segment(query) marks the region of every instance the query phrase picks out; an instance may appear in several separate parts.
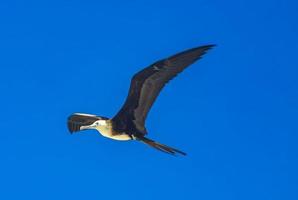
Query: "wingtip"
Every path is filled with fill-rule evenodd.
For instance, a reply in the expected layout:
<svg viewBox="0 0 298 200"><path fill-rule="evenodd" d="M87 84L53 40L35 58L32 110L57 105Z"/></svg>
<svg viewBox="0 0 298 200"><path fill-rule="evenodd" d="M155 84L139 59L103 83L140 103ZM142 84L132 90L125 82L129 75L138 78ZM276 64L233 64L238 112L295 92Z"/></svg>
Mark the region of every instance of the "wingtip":
<svg viewBox="0 0 298 200"><path fill-rule="evenodd" d="M188 51L188 52L195 51L199 52L201 56L202 55L203 55L207 53L207 51L208 51L213 48L217 46L216 44L209 44L205 45L202 45L189 50Z"/></svg>
<svg viewBox="0 0 298 200"><path fill-rule="evenodd" d="M202 48L209 49L213 48L217 46L216 44L207 44L209 45L204 45L198 48Z"/></svg>

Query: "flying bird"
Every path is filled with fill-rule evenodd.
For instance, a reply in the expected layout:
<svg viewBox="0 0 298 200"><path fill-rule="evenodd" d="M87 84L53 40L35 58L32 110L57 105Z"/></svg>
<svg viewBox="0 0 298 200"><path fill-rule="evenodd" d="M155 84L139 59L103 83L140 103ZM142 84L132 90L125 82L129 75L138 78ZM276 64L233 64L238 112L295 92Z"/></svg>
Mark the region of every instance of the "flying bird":
<svg viewBox="0 0 298 200"><path fill-rule="evenodd" d="M95 129L103 136L111 139L123 141L135 140L140 141L158 150L174 155L178 154L187 155L184 152L177 149L157 142L146 137L147 133L145 125L146 118L153 104L163 87L172 79L186 68L199 59L211 48L216 45L206 45L187 50L162 60L156 62L145 68L137 73L132 77L129 92L125 102L121 109L113 118L109 118L91 114L79 113L74 113L68 117L68 128L71 133L91 129Z"/></svg>

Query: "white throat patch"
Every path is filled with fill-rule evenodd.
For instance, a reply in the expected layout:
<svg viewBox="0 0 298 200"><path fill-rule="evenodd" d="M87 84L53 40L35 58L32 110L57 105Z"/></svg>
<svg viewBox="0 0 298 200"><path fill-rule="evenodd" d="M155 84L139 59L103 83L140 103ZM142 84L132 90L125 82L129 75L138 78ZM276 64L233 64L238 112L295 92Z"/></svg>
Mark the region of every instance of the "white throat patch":
<svg viewBox="0 0 298 200"><path fill-rule="evenodd" d="M97 127L106 126L107 124L106 120L98 120L96 121L92 124L91 125L83 126L80 127L80 130L93 129L97 129Z"/></svg>
<svg viewBox="0 0 298 200"><path fill-rule="evenodd" d="M96 126L106 126L107 124L106 120L98 120L94 122L91 126L93 125Z"/></svg>

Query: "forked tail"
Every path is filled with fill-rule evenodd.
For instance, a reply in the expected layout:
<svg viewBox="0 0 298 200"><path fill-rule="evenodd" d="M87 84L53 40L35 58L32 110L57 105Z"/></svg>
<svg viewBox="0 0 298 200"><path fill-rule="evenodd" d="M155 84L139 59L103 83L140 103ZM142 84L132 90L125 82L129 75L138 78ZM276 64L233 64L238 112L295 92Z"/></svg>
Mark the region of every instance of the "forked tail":
<svg viewBox="0 0 298 200"><path fill-rule="evenodd" d="M183 155L185 155L187 154L177 149L167 146L163 144L161 144L145 137L142 136L140 137L141 136L137 137L137 139L154 148L158 150L172 155L176 155L176 153L179 153Z"/></svg>

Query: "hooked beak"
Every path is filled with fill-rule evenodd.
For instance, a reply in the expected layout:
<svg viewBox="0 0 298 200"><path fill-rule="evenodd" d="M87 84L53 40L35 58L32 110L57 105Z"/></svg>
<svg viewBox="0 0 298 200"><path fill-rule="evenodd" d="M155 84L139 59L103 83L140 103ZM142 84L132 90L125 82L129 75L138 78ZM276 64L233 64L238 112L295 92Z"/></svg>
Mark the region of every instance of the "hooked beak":
<svg viewBox="0 0 298 200"><path fill-rule="evenodd" d="M89 125L87 126L82 126L81 125L80 130L82 130L95 129L96 127L96 125Z"/></svg>

